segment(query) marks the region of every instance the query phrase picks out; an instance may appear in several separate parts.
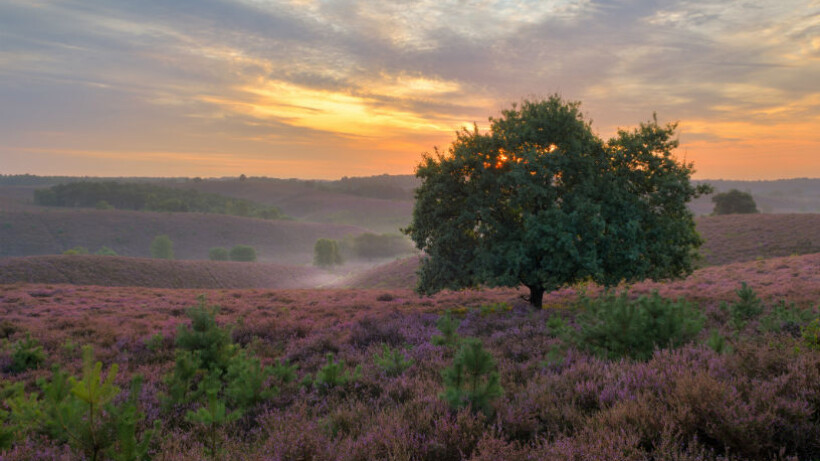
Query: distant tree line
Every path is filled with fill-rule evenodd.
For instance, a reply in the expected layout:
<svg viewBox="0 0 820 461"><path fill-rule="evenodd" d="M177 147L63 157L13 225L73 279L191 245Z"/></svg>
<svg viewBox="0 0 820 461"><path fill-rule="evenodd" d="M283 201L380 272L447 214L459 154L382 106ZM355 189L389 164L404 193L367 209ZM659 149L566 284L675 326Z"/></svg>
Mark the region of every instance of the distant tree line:
<svg viewBox="0 0 820 461"><path fill-rule="evenodd" d="M226 197L218 194L204 193L191 189L183 189L146 184L107 182L81 182L57 185L46 189L37 189L34 194L35 204L46 206L71 207L95 207L99 209L113 208L127 210L177 212L195 212L214 213L266 219L283 219L287 218L278 208L260 204L248 200Z"/></svg>
<svg viewBox="0 0 820 461"><path fill-rule="evenodd" d="M337 181L319 182L308 181L306 184L317 189L365 197L395 200L412 200L414 191L418 181L413 177L381 175L382 176L360 177L344 177Z"/></svg>

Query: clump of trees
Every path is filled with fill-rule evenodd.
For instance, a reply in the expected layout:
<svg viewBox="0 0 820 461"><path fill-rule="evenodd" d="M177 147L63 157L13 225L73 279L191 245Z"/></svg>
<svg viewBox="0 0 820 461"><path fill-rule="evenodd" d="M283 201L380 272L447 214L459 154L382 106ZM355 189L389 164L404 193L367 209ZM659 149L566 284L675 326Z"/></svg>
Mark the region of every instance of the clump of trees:
<svg viewBox="0 0 820 461"><path fill-rule="evenodd" d="M210 249L209 250L209 259L213 261L225 261L229 260L229 252L227 248L221 247L215 247Z"/></svg>
<svg viewBox="0 0 820 461"><path fill-rule="evenodd" d="M339 244L340 250L343 256L349 259L363 259L367 260L391 258L412 253L415 251L413 244L405 236L394 234L378 234L366 232L355 236L346 236Z"/></svg>
<svg viewBox="0 0 820 461"><path fill-rule="evenodd" d="M712 213L716 215L733 214L753 214L758 212L755 201L750 193L740 191L736 189L731 189L730 191L716 194L712 198L712 202L716 204Z"/></svg>
<svg viewBox="0 0 820 461"><path fill-rule="evenodd" d="M211 193L203 193L193 189L184 189L141 183L120 183L112 181L102 181L94 182L85 181L58 185L45 189L35 190L34 200L37 205L64 207L85 207L101 209L115 209L170 212L204 212L265 219L286 219L287 217L276 207L256 203L248 200L233 198Z"/></svg>
<svg viewBox="0 0 820 461"><path fill-rule="evenodd" d="M322 267L329 267L343 264L343 259L340 252L338 242L335 240L322 238L317 240L314 246L314 265Z"/></svg>
<svg viewBox="0 0 820 461"><path fill-rule="evenodd" d="M419 272L418 290L423 293L480 286L526 286L530 293L527 299L534 306L541 307L543 294L568 284L591 280L610 287L626 281L678 277L691 273L701 239L696 232L693 216L685 204L710 188L691 184L692 165L678 162L671 153L677 146L674 123L662 126L655 119L632 130L619 130L616 136L606 142L595 135L580 111L578 102L566 102L556 95L544 100L528 101L504 111L499 119L490 118L490 132L462 130L446 153L436 150L433 155L425 155L415 174L423 181L415 193L416 201L410 226L404 230L424 253Z"/></svg>

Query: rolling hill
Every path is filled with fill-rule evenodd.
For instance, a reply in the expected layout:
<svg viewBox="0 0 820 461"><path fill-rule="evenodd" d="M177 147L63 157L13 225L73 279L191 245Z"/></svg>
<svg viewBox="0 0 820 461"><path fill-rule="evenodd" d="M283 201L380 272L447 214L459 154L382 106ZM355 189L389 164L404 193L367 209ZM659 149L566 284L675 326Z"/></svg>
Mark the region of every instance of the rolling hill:
<svg viewBox="0 0 820 461"><path fill-rule="evenodd" d="M223 261L187 261L88 255L48 255L0 259L0 284L28 283L90 285L109 286L134 286L160 288L256 288L283 289L320 287L333 281L335 277L327 272L311 266L289 266L267 263L246 263Z"/></svg>
<svg viewBox="0 0 820 461"><path fill-rule="evenodd" d="M156 235L167 234L173 242L176 259L207 259L209 248L217 246L230 247L237 244L246 244L255 247L260 261L282 264L306 264L312 261L314 244L318 238L339 239L346 235L356 235L366 231L362 228L348 225L291 221L273 221L214 214L192 213L168 213L108 210L73 209L68 210L43 208L26 211L0 211L0 257L6 257L57 254L77 246L82 246L93 252L102 246L108 246L123 256L148 257L150 244Z"/></svg>

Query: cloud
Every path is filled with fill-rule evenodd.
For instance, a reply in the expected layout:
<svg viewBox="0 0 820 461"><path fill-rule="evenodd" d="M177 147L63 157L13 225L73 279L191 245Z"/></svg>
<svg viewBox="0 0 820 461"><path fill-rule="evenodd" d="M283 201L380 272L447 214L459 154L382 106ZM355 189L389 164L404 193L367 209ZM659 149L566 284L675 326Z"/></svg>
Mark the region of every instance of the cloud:
<svg viewBox="0 0 820 461"><path fill-rule="evenodd" d="M31 148L61 150L127 152L126 146L173 157L175 152L197 152L197 158L265 158L271 166L280 159L292 175L310 175L319 162L326 162L326 170L349 175L374 170L373 162L385 161L391 173L410 172L420 152L452 139L452 131L474 121L481 123L515 100L558 92L568 98L581 100L603 136L646 119L656 110L663 119L679 119L690 158L718 143L732 142L746 150L781 141L781 136L760 127L776 126L804 138L808 146L817 140L804 128L818 120L816 76L820 74L820 3L808 0L763 1L579 0L526 1L476 0L422 0L408 3L383 0L246 0L116 1L98 0L38 1L11 0L0 5L0 104L0 137L16 149ZM103 159L115 169L117 155ZM293 156L306 161L301 170Z"/></svg>

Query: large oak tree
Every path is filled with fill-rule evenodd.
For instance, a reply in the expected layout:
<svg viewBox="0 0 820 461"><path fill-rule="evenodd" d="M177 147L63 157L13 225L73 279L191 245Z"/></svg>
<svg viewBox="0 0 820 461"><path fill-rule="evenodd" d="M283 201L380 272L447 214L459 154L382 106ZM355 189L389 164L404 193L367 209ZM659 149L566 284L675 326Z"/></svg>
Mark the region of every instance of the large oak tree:
<svg viewBox="0 0 820 461"><path fill-rule="evenodd" d="M626 281L680 277L692 272L696 249L701 243L686 203L707 189L691 186L692 165L679 162L671 155L678 142L674 138L675 124L660 126L656 119L630 131L622 130L606 143L595 134L579 109L579 104L553 96L545 100L526 101L503 112L499 119L490 118L490 131L484 134L477 129L460 131L447 152L426 153L415 174L423 181L417 190L412 222L405 231L424 253L419 271L418 291L425 293L481 286L527 286L531 305L540 307L545 292L588 279L609 286Z"/></svg>

